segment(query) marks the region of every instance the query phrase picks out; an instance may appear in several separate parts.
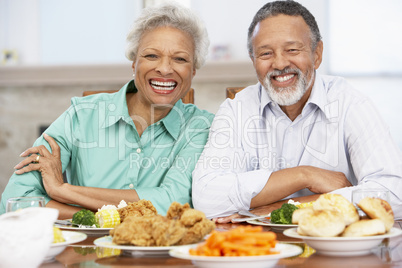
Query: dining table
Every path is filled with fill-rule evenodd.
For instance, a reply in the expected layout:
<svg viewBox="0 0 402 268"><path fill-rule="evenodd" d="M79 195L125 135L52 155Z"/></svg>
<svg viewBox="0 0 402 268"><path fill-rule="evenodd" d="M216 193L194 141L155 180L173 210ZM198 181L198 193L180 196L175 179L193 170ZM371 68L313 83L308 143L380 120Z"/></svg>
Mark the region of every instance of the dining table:
<svg viewBox="0 0 402 268"><path fill-rule="evenodd" d="M95 240L104 236L102 235L91 234L83 241L73 244L67 246L63 252L56 256L54 260L47 262L41 264L40 268L66 267L151 267L196 267L190 260L171 257L169 254L157 256L137 256L125 253L124 250L111 250L107 251L104 247L99 247L94 244ZM318 253L312 248L305 244L303 240L284 235L282 230L274 230L277 236L277 242L286 243L297 245L303 248L303 252L296 256L279 259L274 267L310 267L308 268L321 267L329 268L336 267L402 267L402 235L385 239L374 249L368 254L361 256L332 256L322 255ZM242 222L238 223L216 223L216 230L221 231L229 230L241 226L256 226L247 222ZM402 229L402 220L396 220L393 228ZM263 231L274 231L270 226L263 226Z"/></svg>

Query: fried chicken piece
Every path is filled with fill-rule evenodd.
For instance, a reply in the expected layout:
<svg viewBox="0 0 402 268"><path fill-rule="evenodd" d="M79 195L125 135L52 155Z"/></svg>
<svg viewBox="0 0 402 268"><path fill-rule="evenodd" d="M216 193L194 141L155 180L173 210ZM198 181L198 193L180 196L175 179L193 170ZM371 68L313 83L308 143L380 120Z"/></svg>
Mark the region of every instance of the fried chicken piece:
<svg viewBox="0 0 402 268"><path fill-rule="evenodd" d="M145 216L150 216L157 215L157 211L155 207L153 205L151 201L145 200L144 201L143 199L136 202L128 203L129 204L125 207L118 209L118 210L120 217L121 222L123 222L127 216L132 216L140 217Z"/></svg>
<svg viewBox="0 0 402 268"><path fill-rule="evenodd" d="M110 234L113 238L113 242L116 244L130 244L140 246L155 246L156 243L152 235L153 230L152 219L156 216L142 216L144 217L128 216L126 220L116 227L110 231Z"/></svg>
<svg viewBox="0 0 402 268"><path fill-rule="evenodd" d="M155 221L153 223L153 230L152 234L157 246L169 246L177 244L186 234L187 229L177 220L172 220L165 217L161 217L165 220Z"/></svg>
<svg viewBox="0 0 402 268"><path fill-rule="evenodd" d="M140 246L159 246L182 245L195 243L200 241L215 228L215 223L207 219L203 212L190 208L189 204L182 205L177 202L172 203L167 213L166 217L160 215L142 216L138 207L145 208L149 201L142 200L128 205L132 206L124 211L124 221L109 233L113 236L113 242L117 244L130 244ZM148 208L145 212L149 212L157 214L153 210ZM129 211L131 216L127 216Z"/></svg>
<svg viewBox="0 0 402 268"><path fill-rule="evenodd" d="M181 204L177 202L173 202L170 206L167 213L166 217L170 219L180 219L181 215L187 210L191 208L190 207L188 203L181 205Z"/></svg>
<svg viewBox="0 0 402 268"><path fill-rule="evenodd" d="M141 217L131 216L127 218L127 220L122 223L110 232L113 237L113 242L117 244L130 244L140 246L168 246L176 244L186 233L186 229L179 221L167 219L167 218L160 215L155 215L153 216L145 216Z"/></svg>
<svg viewBox="0 0 402 268"><path fill-rule="evenodd" d="M205 214L202 212L198 210L192 209L187 209L181 214L180 218L180 222L186 226L186 227L190 227L206 218Z"/></svg>
<svg viewBox="0 0 402 268"><path fill-rule="evenodd" d="M200 221L196 223L192 226L185 229L187 230L185 234L181 240L176 244L178 245L184 245L196 243L200 241L208 234L216 228L214 227L216 227L214 222L205 218Z"/></svg>
<svg viewBox="0 0 402 268"><path fill-rule="evenodd" d="M180 245L184 245L189 244L196 243L200 241L210 232L215 229L215 223L207 219L204 213L198 210L190 208L188 203L182 205L177 202L173 202L169 208L167 213L167 217L171 219L179 219L182 224L186 227L186 233L182 239L176 244Z"/></svg>

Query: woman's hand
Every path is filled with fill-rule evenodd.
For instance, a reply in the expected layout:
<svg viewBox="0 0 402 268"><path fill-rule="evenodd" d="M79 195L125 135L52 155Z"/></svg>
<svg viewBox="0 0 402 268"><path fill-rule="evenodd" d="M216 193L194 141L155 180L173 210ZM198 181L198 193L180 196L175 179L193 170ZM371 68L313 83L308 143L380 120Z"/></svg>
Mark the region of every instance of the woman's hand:
<svg viewBox="0 0 402 268"><path fill-rule="evenodd" d="M64 183L63 179L62 170L62 166L60 156L60 148L55 140L51 137L46 134L43 134L44 138L49 144L52 150L51 154L43 144L39 146L30 148L23 152L20 156L26 158L14 167L16 174L22 174L36 170L41 173L43 182L45 189L49 196L53 198L53 196L59 189Z"/></svg>

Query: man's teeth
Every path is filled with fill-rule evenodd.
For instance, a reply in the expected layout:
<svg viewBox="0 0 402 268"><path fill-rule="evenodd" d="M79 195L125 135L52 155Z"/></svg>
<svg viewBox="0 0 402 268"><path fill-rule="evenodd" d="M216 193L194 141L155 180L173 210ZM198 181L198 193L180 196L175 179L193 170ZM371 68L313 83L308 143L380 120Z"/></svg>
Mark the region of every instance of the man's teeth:
<svg viewBox="0 0 402 268"><path fill-rule="evenodd" d="M289 80L294 77L294 74L290 74L292 75L280 76L276 76L275 79L276 80L280 82L284 82Z"/></svg>
<svg viewBox="0 0 402 268"><path fill-rule="evenodd" d="M152 81L150 82L153 88L159 90L172 90L176 87L177 83L175 82L168 82L156 81Z"/></svg>

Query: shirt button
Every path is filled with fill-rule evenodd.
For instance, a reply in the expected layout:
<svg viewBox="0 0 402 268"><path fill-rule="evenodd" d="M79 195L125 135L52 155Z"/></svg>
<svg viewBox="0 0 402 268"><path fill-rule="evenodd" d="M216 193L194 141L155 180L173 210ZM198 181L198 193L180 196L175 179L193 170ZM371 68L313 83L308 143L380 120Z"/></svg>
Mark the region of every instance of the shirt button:
<svg viewBox="0 0 402 268"><path fill-rule="evenodd" d="M286 164L287 168L290 168L292 166L290 165L292 164L288 163Z"/></svg>
<svg viewBox="0 0 402 268"><path fill-rule="evenodd" d="M160 125L160 122L157 122L156 125Z"/></svg>
<svg viewBox="0 0 402 268"><path fill-rule="evenodd" d="M134 186L135 185L131 184L129 186L130 189L134 188Z"/></svg>
<svg viewBox="0 0 402 268"><path fill-rule="evenodd" d="M293 132L293 127L289 127L288 131L291 132Z"/></svg>
<svg viewBox="0 0 402 268"><path fill-rule="evenodd" d="M136 152L139 153L141 153L141 148L137 148Z"/></svg>

